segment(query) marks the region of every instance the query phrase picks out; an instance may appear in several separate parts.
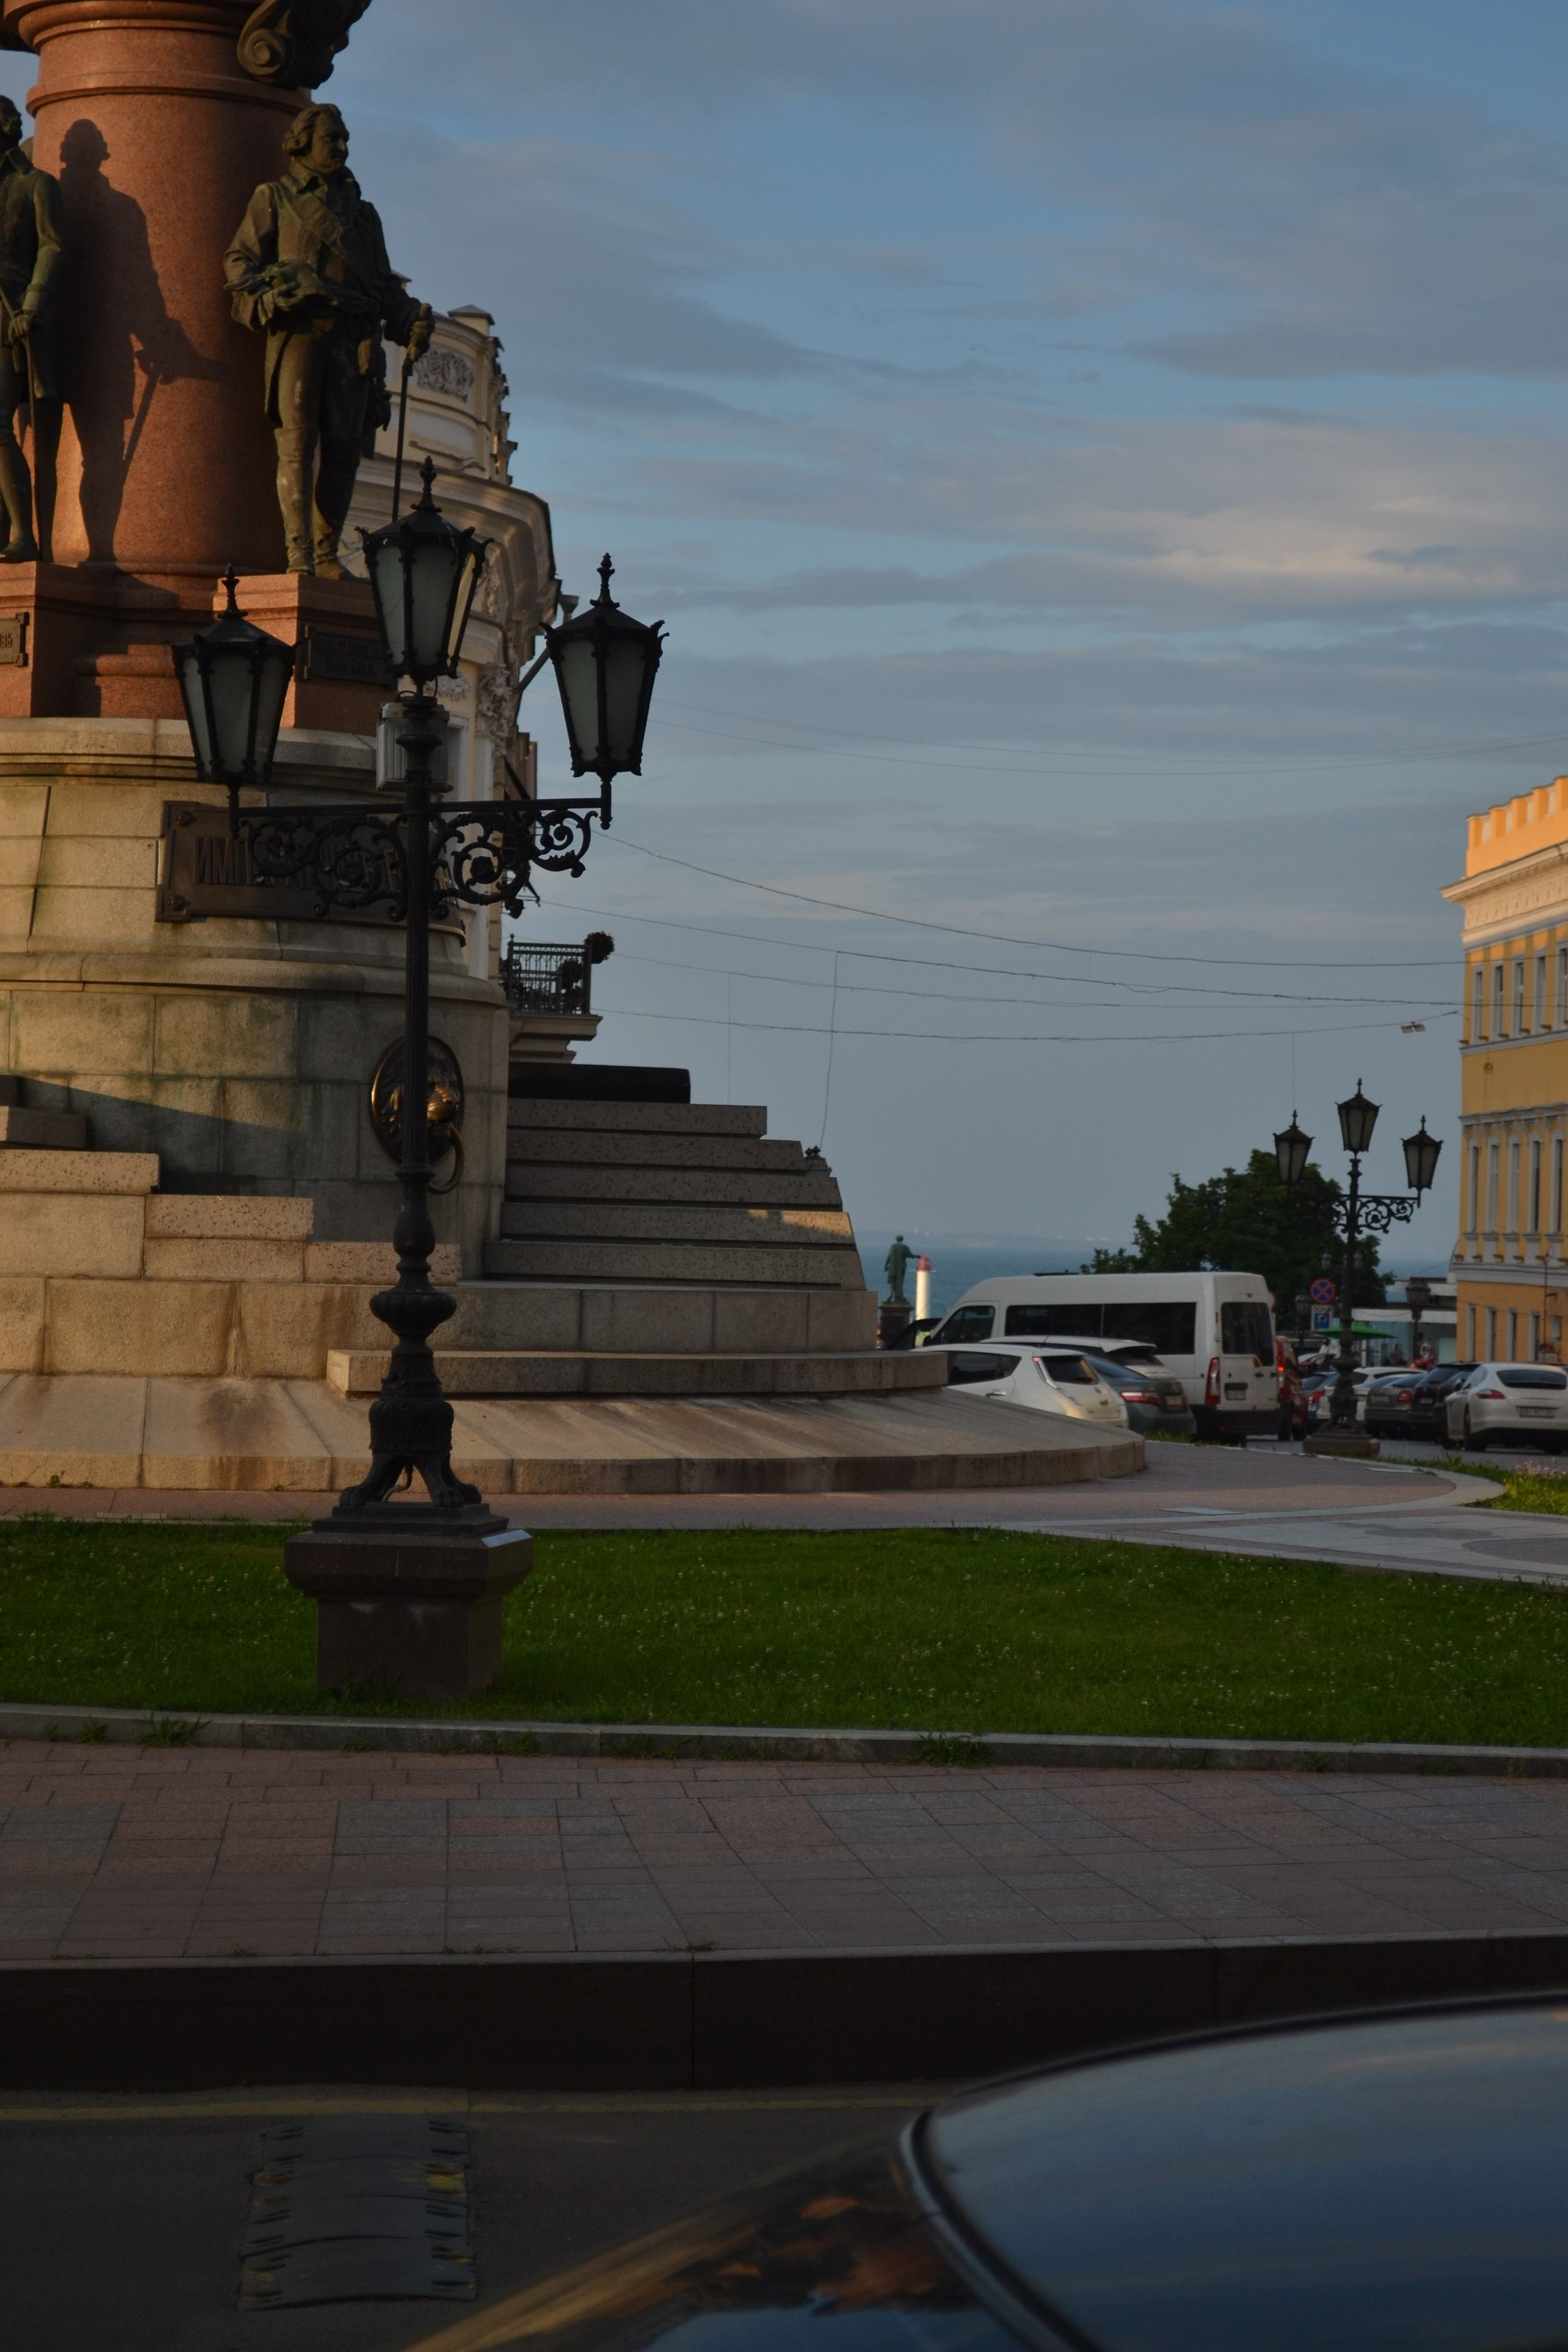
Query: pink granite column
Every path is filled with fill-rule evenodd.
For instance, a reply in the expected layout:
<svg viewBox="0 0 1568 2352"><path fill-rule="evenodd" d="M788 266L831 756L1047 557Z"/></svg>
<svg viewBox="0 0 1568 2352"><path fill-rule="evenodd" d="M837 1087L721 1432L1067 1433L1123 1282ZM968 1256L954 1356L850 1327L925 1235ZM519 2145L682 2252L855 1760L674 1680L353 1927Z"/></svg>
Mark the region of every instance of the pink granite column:
<svg viewBox="0 0 1568 2352"><path fill-rule="evenodd" d="M283 560L271 436L262 413L259 341L233 322L222 284L222 257L255 184L279 171L281 133L306 95L258 83L241 70L235 46L253 0L0 0L0 46L37 51L40 77L27 101L36 120L35 160L61 181L68 243L60 337L67 398L52 551L56 564L112 567L165 593L150 602L210 611L212 578L232 560L242 572L277 572Z"/></svg>

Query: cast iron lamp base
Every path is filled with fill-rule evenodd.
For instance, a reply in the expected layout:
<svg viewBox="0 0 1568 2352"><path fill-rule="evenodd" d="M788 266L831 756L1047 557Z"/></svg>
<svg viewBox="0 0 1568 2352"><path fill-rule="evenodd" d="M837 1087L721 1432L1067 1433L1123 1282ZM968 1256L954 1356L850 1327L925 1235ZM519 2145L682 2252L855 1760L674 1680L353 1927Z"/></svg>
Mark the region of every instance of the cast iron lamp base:
<svg viewBox="0 0 1568 2352"><path fill-rule="evenodd" d="M388 1696L452 1699L479 1695L495 1680L501 1664L501 1601L531 1570L531 1538L481 1504L453 1509L417 1504L367 1505L348 1523L339 1517L321 1520L286 1544L284 1568L289 1583L317 1602L319 1688L384 1691Z"/></svg>
<svg viewBox="0 0 1568 2352"><path fill-rule="evenodd" d="M1339 1457L1369 1460L1378 1459L1382 1442L1375 1437L1353 1431L1331 1431L1309 1435L1303 1442L1303 1454L1314 1457Z"/></svg>

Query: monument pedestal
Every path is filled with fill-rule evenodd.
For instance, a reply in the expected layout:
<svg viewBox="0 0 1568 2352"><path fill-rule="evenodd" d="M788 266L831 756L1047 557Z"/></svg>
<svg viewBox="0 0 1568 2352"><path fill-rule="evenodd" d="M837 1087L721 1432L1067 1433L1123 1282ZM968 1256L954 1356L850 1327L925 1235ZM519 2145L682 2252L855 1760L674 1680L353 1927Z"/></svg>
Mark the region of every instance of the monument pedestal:
<svg viewBox="0 0 1568 2352"><path fill-rule="evenodd" d="M318 1602L318 1688L382 1688L392 1694L450 1699L477 1695L492 1684L500 1669L503 1597L531 1570L531 1537L480 1505L458 1512L438 1511L425 1504L391 1505L369 1507L353 1519L323 1518L285 1546L285 1573L291 1585Z"/></svg>

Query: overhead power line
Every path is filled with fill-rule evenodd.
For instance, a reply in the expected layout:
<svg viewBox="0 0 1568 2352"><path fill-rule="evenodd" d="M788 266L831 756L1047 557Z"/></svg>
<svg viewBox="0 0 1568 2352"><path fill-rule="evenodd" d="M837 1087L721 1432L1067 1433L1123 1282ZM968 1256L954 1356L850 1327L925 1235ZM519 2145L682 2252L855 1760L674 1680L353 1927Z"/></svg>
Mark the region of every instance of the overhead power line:
<svg viewBox="0 0 1568 2352"><path fill-rule="evenodd" d="M1152 997L1174 995L1308 1004L1340 1003L1352 1005L1378 1003L1442 1005L1453 1000L1386 999L1354 996L1342 998L1260 989L1254 985L1232 989L1213 983L1139 982L1100 973L1040 972L973 964L952 959L900 954L894 951L838 948L821 941L781 940L761 933L596 907L575 898L560 899L539 897L537 904L572 915L590 915L618 923L630 923L787 951L829 956L924 970L968 972L985 977L1030 980L1082 987L1095 984L1113 987L1127 994ZM1413 959L1398 968L1427 968ZM1079 954L1102 955L1112 951L1078 950ZM735 975L785 980L784 975ZM722 967L694 966L698 970L724 971ZM1450 968L1450 959L1443 959L1441 969Z"/></svg>
<svg viewBox="0 0 1568 2352"><path fill-rule="evenodd" d="M1013 1045L1107 1045L1192 1042L1213 1042L1349 1034L1403 1027L1397 1021L1373 1022L1263 1030L1180 1033L1146 1033L1138 1034L918 1032L820 1024L774 1023L648 1011L645 1008L604 1006L599 1009L617 1019L634 1018L774 1033L965 1044L995 1043Z"/></svg>
<svg viewBox="0 0 1568 2352"><path fill-rule="evenodd" d="M605 833L604 839L687 871L775 897L865 919L952 936L1048 951L1117 960L1192 964L1210 968L1317 969L1331 954L1337 964L1357 969L1450 968L1455 959L1357 959L1345 957L1336 950L1308 961L1270 956L1256 958L1197 956L1169 950L1160 952L1080 947L1071 943L996 933L861 907L712 869L631 840L622 832Z"/></svg>

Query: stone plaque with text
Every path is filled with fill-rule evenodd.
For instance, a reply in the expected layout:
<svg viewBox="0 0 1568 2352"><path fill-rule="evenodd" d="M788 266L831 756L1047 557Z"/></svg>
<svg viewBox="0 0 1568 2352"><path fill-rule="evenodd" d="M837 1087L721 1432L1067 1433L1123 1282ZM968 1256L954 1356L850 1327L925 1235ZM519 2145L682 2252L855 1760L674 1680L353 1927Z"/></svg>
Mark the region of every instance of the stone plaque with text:
<svg viewBox="0 0 1568 2352"><path fill-rule="evenodd" d="M321 919L313 893L304 885L269 883L255 877L247 835L230 833L227 807L188 802L165 803L157 913L160 921L187 922L211 919L255 919L294 921ZM333 911L332 921L385 921L385 910L353 913Z"/></svg>

